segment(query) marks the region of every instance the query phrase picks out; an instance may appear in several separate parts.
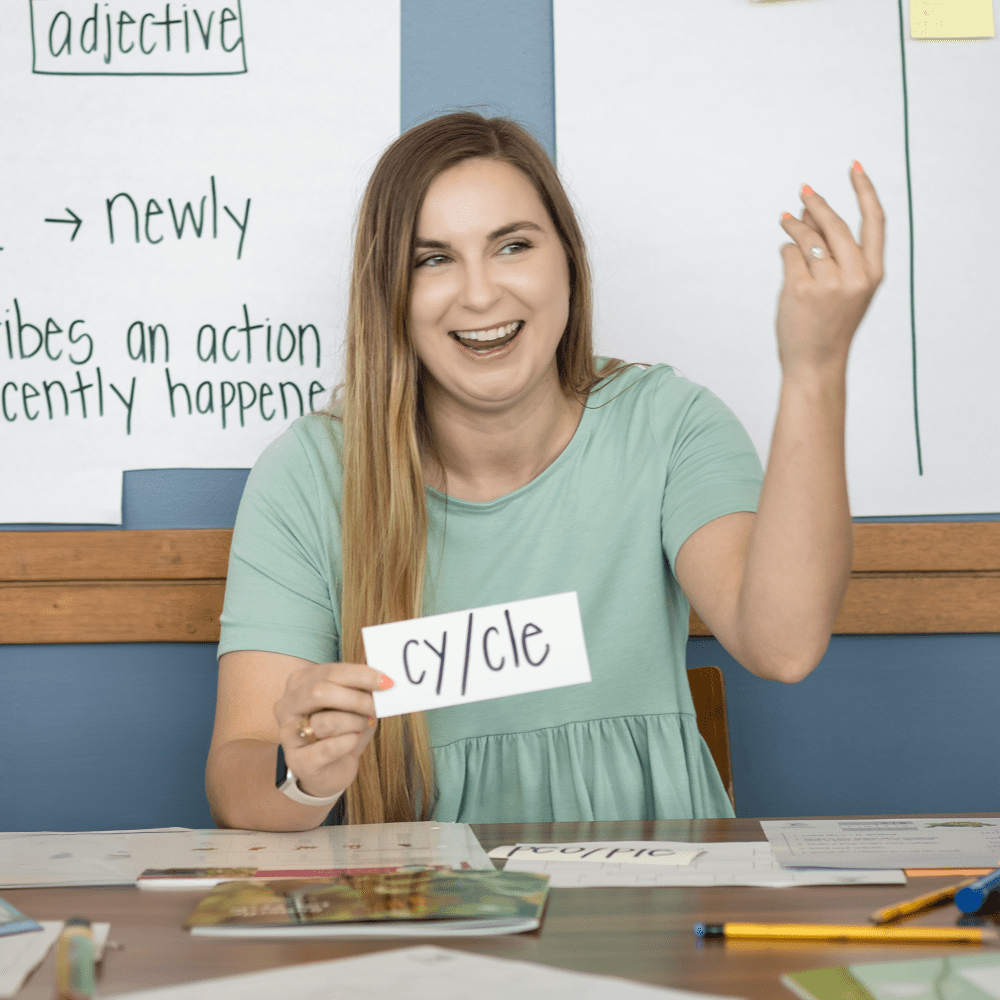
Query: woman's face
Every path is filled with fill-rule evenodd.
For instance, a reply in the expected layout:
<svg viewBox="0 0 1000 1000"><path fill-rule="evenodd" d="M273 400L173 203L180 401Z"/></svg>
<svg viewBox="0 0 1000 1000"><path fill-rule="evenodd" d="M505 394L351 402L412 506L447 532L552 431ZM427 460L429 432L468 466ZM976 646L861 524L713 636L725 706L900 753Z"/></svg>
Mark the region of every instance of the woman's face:
<svg viewBox="0 0 1000 1000"><path fill-rule="evenodd" d="M468 159L438 175L429 187L417 221L409 315L409 334L429 377L425 386L429 405L496 413L540 394L560 393L555 353L568 321L570 288L567 259L556 230L531 181L517 168L491 158Z"/></svg>

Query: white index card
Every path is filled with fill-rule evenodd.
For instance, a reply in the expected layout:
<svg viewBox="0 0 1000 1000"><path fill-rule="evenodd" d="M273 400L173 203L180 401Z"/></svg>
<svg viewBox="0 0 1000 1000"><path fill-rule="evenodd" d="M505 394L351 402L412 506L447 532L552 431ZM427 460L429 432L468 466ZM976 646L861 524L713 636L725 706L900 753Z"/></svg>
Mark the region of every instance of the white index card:
<svg viewBox="0 0 1000 1000"><path fill-rule="evenodd" d="M393 679L394 688L373 693L377 716L383 717L589 682L591 677L576 592L568 592L363 628L362 632L368 664Z"/></svg>

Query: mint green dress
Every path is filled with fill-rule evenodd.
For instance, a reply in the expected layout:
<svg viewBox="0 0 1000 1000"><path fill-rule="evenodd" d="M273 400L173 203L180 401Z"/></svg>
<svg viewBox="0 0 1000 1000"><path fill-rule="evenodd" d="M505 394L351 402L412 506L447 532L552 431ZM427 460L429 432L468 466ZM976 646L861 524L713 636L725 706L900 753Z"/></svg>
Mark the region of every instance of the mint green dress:
<svg viewBox="0 0 1000 1000"><path fill-rule="evenodd" d="M761 479L761 464L742 426L721 400L662 365L628 370L594 389L574 436L559 457L534 480L512 493L486 503L455 500L427 487L429 529L424 613L440 613L569 591L577 591L593 682L427 712L438 791L434 819L476 823L727 817L734 813L697 723L684 666L690 607L671 569L681 545L694 531L720 515L756 509ZM251 473L237 514L218 653L244 649L274 651L325 663L339 658L341 570L340 521L342 486L338 420L314 413L299 419L263 453Z"/></svg>

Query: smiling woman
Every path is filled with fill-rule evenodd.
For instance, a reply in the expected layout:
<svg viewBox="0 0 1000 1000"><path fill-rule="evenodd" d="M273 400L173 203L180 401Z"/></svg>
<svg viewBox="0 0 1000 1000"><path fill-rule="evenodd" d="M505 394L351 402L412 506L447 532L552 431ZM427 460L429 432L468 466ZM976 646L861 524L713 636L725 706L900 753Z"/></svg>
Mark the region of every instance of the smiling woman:
<svg viewBox="0 0 1000 1000"><path fill-rule="evenodd" d="M234 532L221 634L218 708L207 772L208 797L220 825L301 830L334 815L355 823L426 818L467 823L726 816L733 810L697 725L684 663L690 602L733 655L760 676L791 682L805 676L822 656L846 584L851 532L843 469L843 385L849 341L878 282L882 223L873 187L859 169L852 176L866 222L861 249L821 198L808 190L803 218L782 223L796 241L784 249L787 278L779 305L778 332L785 382L763 494L759 461L739 422L717 398L661 365L639 367L593 356L589 272L579 226L554 169L537 142L510 120L459 112L423 124L402 135L383 155L370 181L359 214L347 331L345 378L326 410L303 417L262 456L247 483ZM372 692L392 683L365 663L362 627L569 591L578 596L592 678L589 683L376 720Z"/></svg>

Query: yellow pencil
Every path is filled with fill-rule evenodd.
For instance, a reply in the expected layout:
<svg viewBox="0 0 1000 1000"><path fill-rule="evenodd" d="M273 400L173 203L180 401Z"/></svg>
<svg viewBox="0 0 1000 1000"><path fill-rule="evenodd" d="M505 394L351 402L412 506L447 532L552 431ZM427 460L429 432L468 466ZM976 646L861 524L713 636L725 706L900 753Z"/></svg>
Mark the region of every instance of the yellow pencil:
<svg viewBox="0 0 1000 1000"><path fill-rule="evenodd" d="M892 928L855 925L768 924L728 922L721 924L695 924L694 931L696 936L707 938L747 938L781 940L827 940L881 943L898 942L915 942L932 943L937 942L978 944L987 943L1000 944L1000 936L996 931L982 928L942 928L914 927Z"/></svg>
<svg viewBox="0 0 1000 1000"><path fill-rule="evenodd" d="M872 913L870 919L876 924L882 924L916 914L924 911L953 901L956 893L961 889L974 883L977 878L970 878L955 885L943 888L938 890Z"/></svg>

